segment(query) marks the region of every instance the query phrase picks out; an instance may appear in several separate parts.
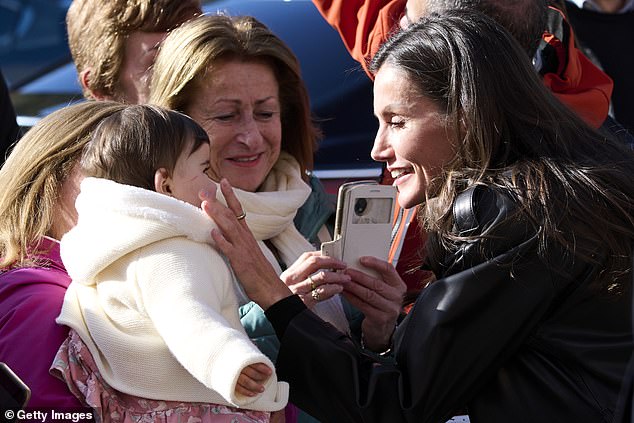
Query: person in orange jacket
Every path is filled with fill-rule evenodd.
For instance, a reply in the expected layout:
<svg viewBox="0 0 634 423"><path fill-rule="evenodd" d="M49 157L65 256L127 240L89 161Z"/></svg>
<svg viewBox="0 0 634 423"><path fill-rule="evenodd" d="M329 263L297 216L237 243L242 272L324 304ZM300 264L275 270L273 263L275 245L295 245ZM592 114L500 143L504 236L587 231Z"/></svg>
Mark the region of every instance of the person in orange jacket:
<svg viewBox="0 0 634 423"><path fill-rule="evenodd" d="M614 89L611 100L611 115L631 133L634 133L634 81L631 77L634 66L634 55L626 53L627 46L634 37L634 0L566 0L565 5L567 18L575 30L576 38L584 53L600 66L614 80Z"/></svg>

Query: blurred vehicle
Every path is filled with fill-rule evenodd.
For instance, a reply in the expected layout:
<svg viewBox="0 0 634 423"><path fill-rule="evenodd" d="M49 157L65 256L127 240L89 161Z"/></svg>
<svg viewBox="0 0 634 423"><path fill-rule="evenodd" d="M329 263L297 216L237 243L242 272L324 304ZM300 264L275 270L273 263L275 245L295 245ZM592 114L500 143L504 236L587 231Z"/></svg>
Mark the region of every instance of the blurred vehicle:
<svg viewBox="0 0 634 423"><path fill-rule="evenodd" d="M232 15L252 15L260 20L285 41L299 58L303 75L309 91L313 113L323 132L324 136L315 158L315 174L323 180L329 192L334 193L341 182L356 179L377 179L381 173L381 166L370 158L370 152L378 125L372 111L372 84L358 64L349 56L337 32L326 23L310 0L221 0L205 2L203 9L207 13L215 13L219 11ZM64 105L83 100L75 69L71 61L67 60L64 64L14 88L12 94L12 99L18 115L18 122L24 129L32 126L39 118Z"/></svg>
<svg viewBox="0 0 634 423"><path fill-rule="evenodd" d="M71 0L0 0L0 66L10 88L21 84L45 70L51 69L70 60L70 53L67 43L66 28L64 23L66 11L70 4Z"/></svg>

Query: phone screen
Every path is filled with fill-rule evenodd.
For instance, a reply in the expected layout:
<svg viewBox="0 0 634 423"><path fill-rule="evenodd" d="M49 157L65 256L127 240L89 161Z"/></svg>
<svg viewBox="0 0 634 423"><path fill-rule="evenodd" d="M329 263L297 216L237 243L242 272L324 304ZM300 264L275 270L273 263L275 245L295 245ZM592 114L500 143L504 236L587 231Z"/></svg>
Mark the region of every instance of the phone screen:
<svg viewBox="0 0 634 423"><path fill-rule="evenodd" d="M354 205L354 214L352 217L352 224L386 224L391 222L392 214L393 198L356 198Z"/></svg>

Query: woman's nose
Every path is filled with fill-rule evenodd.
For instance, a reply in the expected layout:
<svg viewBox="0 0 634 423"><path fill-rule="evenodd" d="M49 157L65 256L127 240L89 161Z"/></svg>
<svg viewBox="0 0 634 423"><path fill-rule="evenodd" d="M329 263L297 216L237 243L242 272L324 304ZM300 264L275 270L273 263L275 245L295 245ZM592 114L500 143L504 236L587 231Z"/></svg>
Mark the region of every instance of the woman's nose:
<svg viewBox="0 0 634 423"><path fill-rule="evenodd" d="M391 149L387 140L383 133L382 128L379 128L375 137L373 147L371 151L371 156L373 160L380 162L386 162L389 157Z"/></svg>
<svg viewBox="0 0 634 423"><path fill-rule="evenodd" d="M238 141L246 145L250 148L258 146L262 143L263 137L261 133L258 125L256 121L253 117L249 115L243 118L238 136Z"/></svg>

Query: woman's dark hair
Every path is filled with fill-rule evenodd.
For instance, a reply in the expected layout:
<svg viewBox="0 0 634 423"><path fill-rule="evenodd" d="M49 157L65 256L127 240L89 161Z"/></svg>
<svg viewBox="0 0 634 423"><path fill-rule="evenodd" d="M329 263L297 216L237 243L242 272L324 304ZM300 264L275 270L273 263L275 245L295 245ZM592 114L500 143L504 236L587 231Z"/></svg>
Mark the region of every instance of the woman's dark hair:
<svg viewBox="0 0 634 423"><path fill-rule="evenodd" d="M542 254L547 243L555 242L563 246L567 252L595 262L607 256L607 267L602 279L609 287L618 273L628 270L631 241L634 236L634 185L630 181L634 173L634 155L629 148L589 127L572 111L558 101L542 83L522 48L506 30L482 13L455 10L427 16L386 42L375 56L369 69L375 74L384 66L393 67L407 76L415 89L446 111L446 128L451 142L455 144L457 154L436 182L431 185L420 213L425 229L435 232L439 250L450 249L463 238L454 234L451 207L457 195L473 185L486 184L515 193L522 213L537 228Z"/></svg>
<svg viewBox="0 0 634 423"><path fill-rule="evenodd" d="M154 190L154 176L157 169L164 168L171 174L181 153L187 149L191 152L197 150L200 145L209 142L206 132L189 117L181 113L149 105L131 105L103 120L96 129L91 140L85 147L81 161L82 172L87 176L109 179L119 183Z"/></svg>
<svg viewBox="0 0 634 423"><path fill-rule="evenodd" d="M442 13L448 10L457 9L480 12L490 17L505 28L520 44L529 57L533 57L539 45L543 33L547 25L547 12L550 0L426 0L425 9L427 13Z"/></svg>

